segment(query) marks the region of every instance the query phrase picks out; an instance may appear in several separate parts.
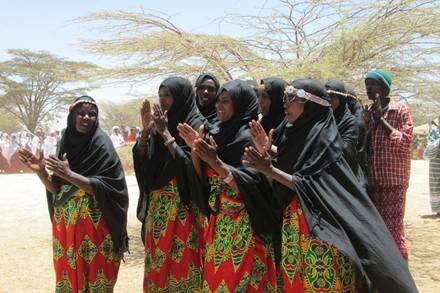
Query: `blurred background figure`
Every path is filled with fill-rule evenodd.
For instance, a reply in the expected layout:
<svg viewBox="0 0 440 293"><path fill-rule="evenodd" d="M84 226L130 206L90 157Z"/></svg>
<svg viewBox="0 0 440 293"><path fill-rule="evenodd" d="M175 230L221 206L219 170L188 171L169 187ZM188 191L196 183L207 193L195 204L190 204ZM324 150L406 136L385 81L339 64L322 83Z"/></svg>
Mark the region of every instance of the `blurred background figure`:
<svg viewBox="0 0 440 293"><path fill-rule="evenodd" d="M124 144L124 139L122 135L119 127L117 126L113 126L110 136L110 138L113 144L114 148L117 148Z"/></svg>

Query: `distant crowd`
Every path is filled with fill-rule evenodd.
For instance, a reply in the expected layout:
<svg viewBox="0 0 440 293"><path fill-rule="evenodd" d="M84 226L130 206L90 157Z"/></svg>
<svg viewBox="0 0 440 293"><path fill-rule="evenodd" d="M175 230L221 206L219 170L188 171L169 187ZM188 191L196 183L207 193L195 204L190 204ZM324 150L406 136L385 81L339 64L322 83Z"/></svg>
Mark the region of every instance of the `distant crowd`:
<svg viewBox="0 0 440 293"><path fill-rule="evenodd" d="M18 148L23 147L28 149L39 158L41 154L46 158L50 155L55 155L57 148L61 139L61 132L58 130L53 130L45 132L42 128L37 128L34 133L27 131L16 132L8 133L0 130L0 173L16 173L29 172L29 169L24 166L19 160L18 155ZM118 148L131 142L135 142L139 136L140 128L138 127L123 126L124 127L115 126L107 132L115 148Z"/></svg>

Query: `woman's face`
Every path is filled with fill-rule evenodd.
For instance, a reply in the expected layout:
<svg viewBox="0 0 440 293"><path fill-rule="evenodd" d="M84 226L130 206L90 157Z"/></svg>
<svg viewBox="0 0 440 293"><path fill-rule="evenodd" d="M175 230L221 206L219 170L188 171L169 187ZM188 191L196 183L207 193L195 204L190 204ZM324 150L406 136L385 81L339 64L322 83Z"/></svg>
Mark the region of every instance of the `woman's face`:
<svg viewBox="0 0 440 293"><path fill-rule="evenodd" d="M211 79L205 79L196 90L196 94L197 98L198 101L201 106L207 106L212 104L215 102L216 94L216 87L214 81Z"/></svg>
<svg viewBox="0 0 440 293"><path fill-rule="evenodd" d="M302 98L296 97L293 100L284 96L283 100L284 104L284 106L283 104L285 114L288 121L288 122L292 123L297 120L304 111L304 103L308 101Z"/></svg>
<svg viewBox="0 0 440 293"><path fill-rule="evenodd" d="M232 97L225 89L219 96L217 101L216 103L217 117L221 122L225 122L230 120L234 115L234 107Z"/></svg>
<svg viewBox="0 0 440 293"><path fill-rule="evenodd" d="M98 114L98 111L95 105L87 103L82 103L76 115L75 123L76 131L80 133L85 134L91 131L96 122Z"/></svg>
<svg viewBox="0 0 440 293"><path fill-rule="evenodd" d="M173 105L174 99L168 87L162 86L159 90L159 102L160 106L163 111L169 111Z"/></svg>
<svg viewBox="0 0 440 293"><path fill-rule="evenodd" d="M263 117L268 116L270 112L271 103L271 99L269 95L266 90L262 89L264 90L260 90L259 100L260 110L261 108L261 113Z"/></svg>
<svg viewBox="0 0 440 293"><path fill-rule="evenodd" d="M335 94L331 93L330 96L331 98L330 103L333 110L336 110L339 106L341 104L339 96Z"/></svg>

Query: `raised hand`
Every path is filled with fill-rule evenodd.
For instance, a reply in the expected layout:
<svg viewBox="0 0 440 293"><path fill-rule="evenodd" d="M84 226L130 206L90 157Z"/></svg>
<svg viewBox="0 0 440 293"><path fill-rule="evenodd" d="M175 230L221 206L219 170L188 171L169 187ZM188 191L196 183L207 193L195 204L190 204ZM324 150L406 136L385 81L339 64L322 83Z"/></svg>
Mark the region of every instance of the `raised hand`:
<svg viewBox="0 0 440 293"><path fill-rule="evenodd" d="M168 125L167 126L168 121L167 116L167 111L164 112L158 104L154 104L153 107L153 118L156 129L160 135L163 135L166 130Z"/></svg>
<svg viewBox="0 0 440 293"><path fill-rule="evenodd" d="M193 150L197 156L199 156L201 160L205 161L207 163L212 167L215 169L213 166L218 163L217 146L217 145L212 137L209 138L209 143L208 143L204 140L200 138L196 139L194 143L194 147Z"/></svg>
<svg viewBox="0 0 440 293"><path fill-rule="evenodd" d="M153 125L152 113L151 108L150 102L146 99L145 99L140 110L141 118L142 121L143 131L149 131Z"/></svg>
<svg viewBox="0 0 440 293"><path fill-rule="evenodd" d="M70 176L72 172L70 168L69 163L67 159L67 154L64 154L62 160L61 160L55 156L51 155L46 160L46 166L49 171L62 178L66 178Z"/></svg>
<svg viewBox="0 0 440 293"><path fill-rule="evenodd" d="M264 150L269 151L272 144L272 137L273 131L272 129L269 133L269 137L268 134L267 136L264 129L260 123L254 120L252 120L249 124L249 131L251 135L252 140L258 152L262 153Z"/></svg>
<svg viewBox="0 0 440 293"><path fill-rule="evenodd" d="M250 146L245 148L245 153L246 157L247 158L242 160L243 165L251 167L264 174L267 175L271 172L272 168L272 162L271 157L267 151L264 151L262 154L257 151L254 147Z"/></svg>
<svg viewBox="0 0 440 293"><path fill-rule="evenodd" d="M202 136L195 130L189 125L186 123L179 123L177 127L177 129L179 132L179 136L185 141L186 145L193 149L195 140ZM204 125L200 126L203 127L203 126Z"/></svg>
<svg viewBox="0 0 440 293"><path fill-rule="evenodd" d="M45 170L45 164L43 154L40 150L39 155L39 157L35 156L31 151L25 148L20 148L18 152L20 161L27 166L33 171L37 173L44 172Z"/></svg>

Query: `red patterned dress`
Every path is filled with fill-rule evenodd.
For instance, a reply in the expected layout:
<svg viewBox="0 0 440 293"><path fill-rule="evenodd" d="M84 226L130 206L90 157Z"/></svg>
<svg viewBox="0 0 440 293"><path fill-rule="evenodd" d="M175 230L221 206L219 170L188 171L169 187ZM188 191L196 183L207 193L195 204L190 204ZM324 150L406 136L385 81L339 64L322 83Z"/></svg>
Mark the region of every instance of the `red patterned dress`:
<svg viewBox="0 0 440 293"><path fill-rule="evenodd" d="M231 188L212 169L208 168L207 173L210 185L210 195L209 202L211 209L217 213L211 216L205 235L205 251L203 285L202 292L274 292L276 288L276 272L271 237L264 238L253 235L249 216L243 203L240 199L239 194Z"/></svg>
<svg viewBox="0 0 440 293"><path fill-rule="evenodd" d="M69 199L63 206L54 208L53 225L53 252L54 264L56 275L56 292L112 292L117 279L120 261L120 256L115 254L113 242L97 201L93 195L86 194L81 190L76 190ZM57 196L59 198L65 193L71 191L72 185L63 185Z"/></svg>
<svg viewBox="0 0 440 293"><path fill-rule="evenodd" d="M192 209L180 203L180 199L177 187L176 179L172 179L169 183L162 188L151 192L149 196L149 203L145 226L145 253L144 292L199 292L201 285L201 278L202 270L201 266L200 239L199 235L200 227Z"/></svg>
<svg viewBox="0 0 440 293"><path fill-rule="evenodd" d="M350 260L346 257L337 249L326 242L315 239L310 235L306 221L299 203L298 197L294 196L289 206L286 207L283 215L282 236L282 244L280 272L283 286L282 292L356 292L356 279L355 270Z"/></svg>

